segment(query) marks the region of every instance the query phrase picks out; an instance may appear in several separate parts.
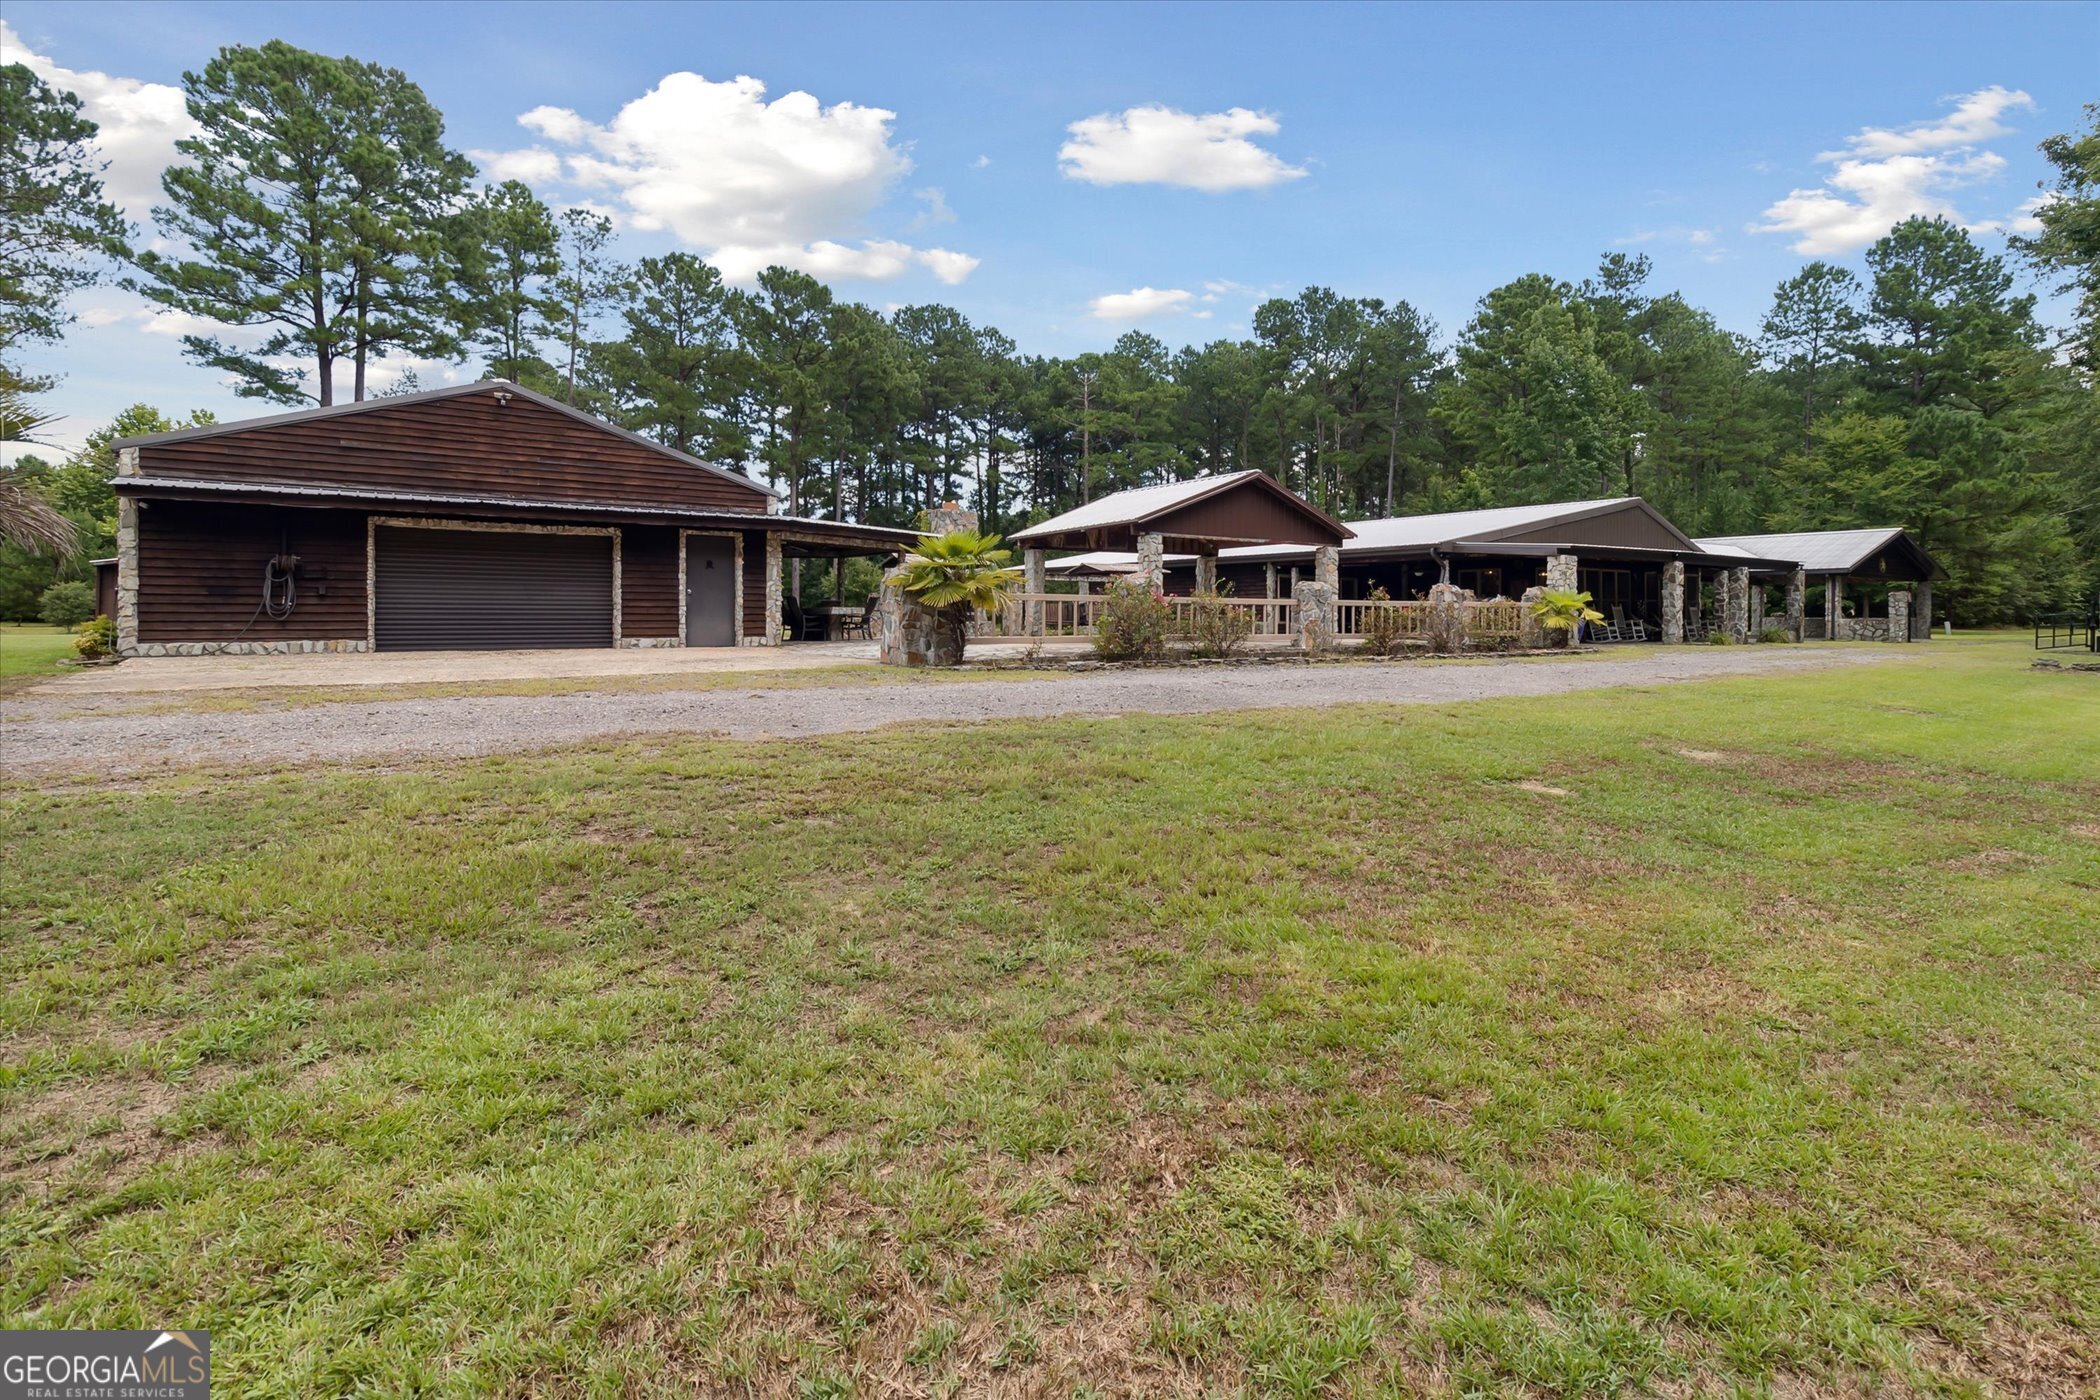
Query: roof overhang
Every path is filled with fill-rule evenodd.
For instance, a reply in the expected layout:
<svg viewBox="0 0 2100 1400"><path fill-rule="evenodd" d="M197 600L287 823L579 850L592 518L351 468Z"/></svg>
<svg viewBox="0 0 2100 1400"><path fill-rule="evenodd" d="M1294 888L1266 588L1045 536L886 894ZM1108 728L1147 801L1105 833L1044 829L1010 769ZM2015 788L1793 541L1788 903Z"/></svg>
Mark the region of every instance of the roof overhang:
<svg viewBox="0 0 2100 1400"><path fill-rule="evenodd" d="M425 516L466 515L604 523L655 524L693 527L720 526L798 536L793 544L863 546L870 552L909 548L921 538L920 532L907 529L752 512L695 510L691 507L613 502L576 502L517 497L403 492L355 488L122 476L112 482L119 495L142 500L199 500L310 509L357 509Z"/></svg>

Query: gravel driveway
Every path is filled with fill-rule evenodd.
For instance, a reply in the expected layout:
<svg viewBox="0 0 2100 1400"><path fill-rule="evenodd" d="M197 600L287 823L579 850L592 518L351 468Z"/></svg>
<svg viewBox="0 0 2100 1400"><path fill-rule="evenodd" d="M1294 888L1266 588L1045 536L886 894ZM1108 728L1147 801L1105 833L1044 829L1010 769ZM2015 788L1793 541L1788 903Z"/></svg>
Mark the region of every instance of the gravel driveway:
<svg viewBox="0 0 2100 1400"><path fill-rule="evenodd" d="M73 772L128 773L167 766L360 761L412 756L462 756L510 752L623 735L678 733L757 739L873 729L896 724L1138 712L1167 714L1361 703L1438 703L1496 697L1530 696L1872 663L1881 656L1869 650L1753 646L1721 649L1683 648L1560 660L1105 670L1043 680L564 694L341 702L272 710L55 716L49 703L25 697L12 703L0 732L5 771L19 777Z"/></svg>

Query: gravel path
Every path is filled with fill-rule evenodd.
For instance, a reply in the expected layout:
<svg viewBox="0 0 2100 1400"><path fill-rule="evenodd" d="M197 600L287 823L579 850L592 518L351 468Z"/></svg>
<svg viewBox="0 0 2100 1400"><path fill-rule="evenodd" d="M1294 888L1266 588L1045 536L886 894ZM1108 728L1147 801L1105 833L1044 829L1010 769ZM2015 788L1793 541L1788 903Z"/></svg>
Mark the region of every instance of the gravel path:
<svg viewBox="0 0 2100 1400"><path fill-rule="evenodd" d="M1167 714L1360 703L1439 703L1799 671L1879 660L1870 650L1772 647L1658 649L1629 655L1459 664L1415 663L1098 671L1045 680L597 693L341 702L274 710L51 716L47 705L28 698L11 704L0 732L0 767L17 777L78 772L129 773L170 766L350 762L417 756L463 756L511 752L622 735L678 732L755 739L873 729L896 724L1139 712Z"/></svg>

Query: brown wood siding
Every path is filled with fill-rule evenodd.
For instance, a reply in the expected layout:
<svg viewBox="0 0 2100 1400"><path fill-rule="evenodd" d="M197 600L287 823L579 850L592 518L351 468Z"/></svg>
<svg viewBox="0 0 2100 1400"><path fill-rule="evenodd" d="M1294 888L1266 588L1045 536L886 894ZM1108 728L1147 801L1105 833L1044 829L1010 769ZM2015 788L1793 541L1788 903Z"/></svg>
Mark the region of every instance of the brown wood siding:
<svg viewBox="0 0 2100 1400"><path fill-rule="evenodd" d="M242 641L363 639L367 634L366 587L366 518L365 513L150 501L139 515L139 638L144 642ZM283 548L301 557L295 608L291 616L280 621L259 613L265 565Z"/></svg>
<svg viewBox="0 0 2100 1400"><path fill-rule="evenodd" d="M620 435L520 398L502 406L492 395L478 393L145 446L139 450L143 476L588 502L627 503L711 510L765 511L768 498L759 488L670 457Z"/></svg>
<svg viewBox="0 0 2100 1400"><path fill-rule="evenodd" d="M678 531L672 528L625 527L621 535L621 632L625 638L677 636L679 628L678 566Z"/></svg>
<svg viewBox="0 0 2100 1400"><path fill-rule="evenodd" d="M766 630L765 604L766 592L766 535L762 532L750 531L743 535L743 560L742 635L746 640L764 637Z"/></svg>
<svg viewBox="0 0 2100 1400"><path fill-rule="evenodd" d="M1139 532L1157 531L1172 539L1177 536L1188 538L1208 537L1231 543L1270 543L1341 544L1342 536L1305 509L1296 507L1264 487L1250 482L1227 489L1134 527Z"/></svg>
<svg viewBox="0 0 2100 1400"><path fill-rule="evenodd" d="M1496 536L1496 540L1510 542L1567 543L1683 551L1685 544L1644 511L1632 504L1578 521L1558 523Z"/></svg>

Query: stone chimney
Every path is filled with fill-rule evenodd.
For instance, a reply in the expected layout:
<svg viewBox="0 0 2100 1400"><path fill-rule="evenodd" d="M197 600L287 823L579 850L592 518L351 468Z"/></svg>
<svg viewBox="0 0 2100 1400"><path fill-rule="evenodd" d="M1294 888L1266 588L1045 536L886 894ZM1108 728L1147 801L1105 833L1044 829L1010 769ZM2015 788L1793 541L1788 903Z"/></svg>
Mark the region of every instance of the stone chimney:
<svg viewBox="0 0 2100 1400"><path fill-rule="evenodd" d="M974 531L978 528L979 520L977 513L965 507L960 502L950 500L944 503L938 509L930 509L926 512L927 520L926 529L928 534L939 535L959 531Z"/></svg>

